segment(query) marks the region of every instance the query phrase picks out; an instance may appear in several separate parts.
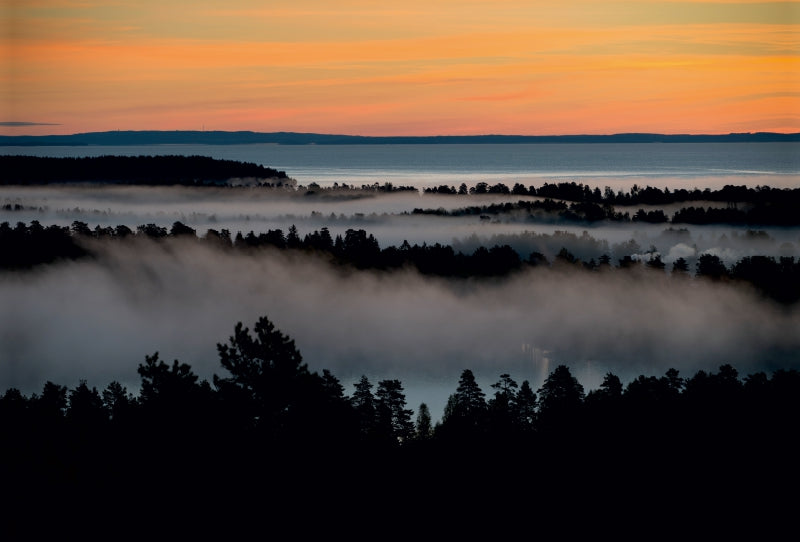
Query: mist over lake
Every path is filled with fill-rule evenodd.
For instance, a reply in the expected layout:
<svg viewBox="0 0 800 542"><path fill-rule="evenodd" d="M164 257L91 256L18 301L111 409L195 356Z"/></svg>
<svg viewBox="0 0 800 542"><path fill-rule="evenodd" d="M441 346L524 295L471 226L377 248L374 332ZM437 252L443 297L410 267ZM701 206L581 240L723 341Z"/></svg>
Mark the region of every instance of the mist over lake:
<svg viewBox="0 0 800 542"><path fill-rule="evenodd" d="M34 391L47 379L73 385L82 377L99 386L116 379L136 389L136 365L153 352L191 364L204 379L218 372L215 343L224 342L238 320L247 325L266 314L294 340L312 370L331 369L349 387L362 375L403 380L411 408L426 401L437 418L462 369L472 368L486 389L503 372L538 386L555 364L569 364L587 388L597 387L608 370L626 379L676 368L685 373L733 362L742 372L798 364L800 345L793 330L800 328L797 308L780 308L750 292L701 283L677 284L664 280L601 279L564 272L530 272L496 284L457 284L407 271L386 274L367 271L343 275L323 261L267 251L260 255L223 258L193 244L154 245L144 242L131 248L100 244L98 259L47 266L27 274L3 273L0 283L3 329L0 386ZM727 266L748 255L800 257L800 228L751 227L720 225L530 223L505 217L415 215L414 209L456 210L468 205L487 205L536 199L525 196L492 194L461 196L422 194L424 187L495 182L532 184L572 181L623 192L634 186L718 188L727 185L798 187L797 144L569 145L182 146L61 148L32 147L24 153L48 156L187 154L250 161L287 172L299 189L285 192L252 188L62 185L0 187L0 221L68 225L78 220L92 228L154 224L168 229L176 220L204 235L210 229L246 234L296 227L301 237L326 227L334 237L352 229L365 229L384 247L443 243L469 254L480 246L509 245L523 257L539 251L552 261L562 247L585 261L601 257L646 259L657 253L668 266L681 257L694 266L700 254L716 254ZM313 193L313 186L386 184L419 187L419 191L392 193ZM22 149L2 148L7 155Z"/></svg>

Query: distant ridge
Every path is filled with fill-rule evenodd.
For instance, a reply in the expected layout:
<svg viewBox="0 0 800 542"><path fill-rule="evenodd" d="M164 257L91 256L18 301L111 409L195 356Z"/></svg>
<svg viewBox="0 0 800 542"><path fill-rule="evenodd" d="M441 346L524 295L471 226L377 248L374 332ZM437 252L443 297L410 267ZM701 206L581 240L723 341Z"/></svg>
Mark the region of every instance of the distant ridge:
<svg viewBox="0 0 800 542"><path fill-rule="evenodd" d="M468 144L527 143L663 143L706 142L775 142L800 141L800 133L780 133L764 132L709 135L632 133L604 135L577 135L543 136L519 135L431 136L363 136L284 132L265 133L246 131L110 131L62 135L28 136L0 136L0 146L88 146L182 144L211 144L215 145L238 144L323 145L362 144Z"/></svg>

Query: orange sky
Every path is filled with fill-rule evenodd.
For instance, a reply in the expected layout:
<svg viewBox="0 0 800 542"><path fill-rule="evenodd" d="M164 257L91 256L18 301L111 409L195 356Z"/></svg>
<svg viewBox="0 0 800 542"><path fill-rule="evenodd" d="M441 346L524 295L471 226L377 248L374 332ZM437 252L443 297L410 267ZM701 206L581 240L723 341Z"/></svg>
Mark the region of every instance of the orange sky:
<svg viewBox="0 0 800 542"><path fill-rule="evenodd" d="M622 132L717 133L752 131L800 132L800 2L536 0L406 0L399 2L364 0L137 0L0 0L3 25L0 78L0 134L72 133L111 130L222 130L289 131L371 135L618 133ZM11 126L10 122L50 124Z"/></svg>

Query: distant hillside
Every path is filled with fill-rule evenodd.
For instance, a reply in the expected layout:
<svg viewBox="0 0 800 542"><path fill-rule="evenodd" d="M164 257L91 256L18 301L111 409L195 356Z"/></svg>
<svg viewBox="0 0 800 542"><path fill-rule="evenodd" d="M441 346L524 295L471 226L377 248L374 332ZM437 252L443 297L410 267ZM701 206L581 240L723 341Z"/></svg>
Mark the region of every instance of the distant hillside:
<svg viewBox="0 0 800 542"><path fill-rule="evenodd" d="M33 136L0 136L0 146L56 146L185 144L212 144L217 145L267 143L285 145L385 144L447 144L542 143L649 143L700 142L767 142L800 141L800 133L785 134L764 132L715 135L657 134L639 133L599 135L528 136L524 135L430 136L396 136L380 137L284 132L265 133L246 131L229 132L223 131L113 131L63 135Z"/></svg>
<svg viewBox="0 0 800 542"><path fill-rule="evenodd" d="M285 172L255 164L200 156L109 156L70 158L57 158L13 155L0 157L0 185L34 185L54 183L82 182L119 183L145 185L219 185L230 184L232 179L247 179L251 182L289 184L293 182Z"/></svg>

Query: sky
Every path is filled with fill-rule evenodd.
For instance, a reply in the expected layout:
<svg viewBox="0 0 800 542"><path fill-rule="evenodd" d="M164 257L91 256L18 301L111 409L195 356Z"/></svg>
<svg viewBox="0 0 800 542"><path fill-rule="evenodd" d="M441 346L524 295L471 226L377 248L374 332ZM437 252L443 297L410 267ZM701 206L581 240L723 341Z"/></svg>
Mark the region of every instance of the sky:
<svg viewBox="0 0 800 542"><path fill-rule="evenodd" d="M536 0L407 0L396 2L365 0L136 0L1 0L0 135L64 134L112 130L233 130L314 132L358 135L597 134L632 132L687 133L800 132L800 2Z"/></svg>

